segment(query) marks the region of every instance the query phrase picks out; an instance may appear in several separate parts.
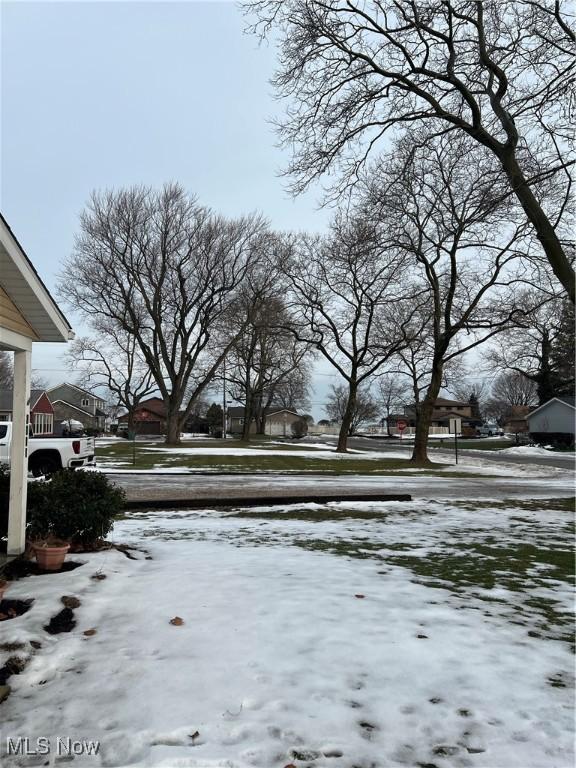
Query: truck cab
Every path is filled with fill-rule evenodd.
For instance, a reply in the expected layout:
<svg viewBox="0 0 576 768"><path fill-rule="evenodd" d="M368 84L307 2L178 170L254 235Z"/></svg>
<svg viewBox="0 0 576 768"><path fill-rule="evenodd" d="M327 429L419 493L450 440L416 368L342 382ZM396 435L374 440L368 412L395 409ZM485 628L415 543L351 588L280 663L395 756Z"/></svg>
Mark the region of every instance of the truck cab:
<svg viewBox="0 0 576 768"><path fill-rule="evenodd" d="M35 477L51 474L59 470L66 468L76 469L81 467L94 466L95 447L94 438L88 437L60 438L46 437L41 438L28 437L28 470ZM12 422L0 422L0 464L10 464L12 436Z"/></svg>

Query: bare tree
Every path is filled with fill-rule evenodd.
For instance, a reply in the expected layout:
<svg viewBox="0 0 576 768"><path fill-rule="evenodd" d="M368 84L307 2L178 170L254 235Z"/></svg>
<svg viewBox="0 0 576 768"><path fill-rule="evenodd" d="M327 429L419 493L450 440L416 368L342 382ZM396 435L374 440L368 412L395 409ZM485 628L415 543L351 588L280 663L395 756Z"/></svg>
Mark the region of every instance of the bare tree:
<svg viewBox="0 0 576 768"><path fill-rule="evenodd" d="M279 290L277 273L269 271L259 280L250 282L234 311L235 323L242 317L244 329L231 348L227 360L227 377L232 398L243 403L245 409L242 440L249 441L252 423L256 420L256 433L265 434L267 411L274 402L278 391L282 390L284 382L294 381L295 375L302 370L306 358L311 356L309 346L299 342L287 328L290 322Z"/></svg>
<svg viewBox="0 0 576 768"><path fill-rule="evenodd" d="M573 311L568 311L562 300L556 299L535 307L532 311L517 319L517 323L497 339L485 357L494 372L515 372L535 384L540 405L558 394L571 394L574 390L574 334Z"/></svg>
<svg viewBox="0 0 576 768"><path fill-rule="evenodd" d="M518 413L519 409L525 409L530 406L536 405L538 400L536 384L518 371L505 371L496 378L493 384L490 397L486 400L484 411L487 417L496 421L503 427L506 420Z"/></svg>
<svg viewBox="0 0 576 768"><path fill-rule="evenodd" d="M332 385L325 408L327 414L331 421L342 424L345 418L347 419L347 436L353 435L360 427L368 423L376 421L380 415L380 408L378 403L374 398L369 389L365 386L358 389L355 397L353 409L350 415L349 402L349 394L348 387L344 385Z"/></svg>
<svg viewBox="0 0 576 768"><path fill-rule="evenodd" d="M276 405L300 412L309 410L310 406L310 392L312 380L310 369L310 364L298 366L291 371L277 383L274 389L273 401Z"/></svg>
<svg viewBox="0 0 576 768"><path fill-rule="evenodd" d="M569 111L575 60L575 40L569 2L560 0L425 0L245 0L244 8L258 18L252 29L264 36L271 32L279 43L279 67L273 82L279 94L288 100L287 117L278 125L282 141L295 153L287 172L292 175L294 192L302 191L311 181L331 171L345 186L354 182L367 159L380 145L388 130L417 125L426 126L427 135L446 133L465 135L496 159L505 176L508 190L521 205L559 282L575 302L574 272L566 243L571 241L568 218L573 158L569 153L571 133ZM564 222L566 238L562 241L561 226Z"/></svg>
<svg viewBox="0 0 576 768"><path fill-rule="evenodd" d="M410 401L410 389L409 382L406 377L399 372L390 372L378 377L377 386L377 398L383 417L386 421L388 437L392 435L390 424L390 417L394 412L399 413Z"/></svg>
<svg viewBox="0 0 576 768"><path fill-rule="evenodd" d="M0 351L0 388L7 389L12 387L13 377L13 366L11 354L4 351Z"/></svg>
<svg viewBox="0 0 576 768"><path fill-rule="evenodd" d="M535 405L537 401L537 393L535 383L517 371L510 371L502 374L496 378L492 387L491 394L492 398L504 402L510 406L526 406Z"/></svg>
<svg viewBox="0 0 576 768"><path fill-rule="evenodd" d="M510 326L526 308L526 303L518 301L517 290L524 276L523 262L527 246L525 239L527 223L523 217L515 217L514 208L499 195L502 182L502 173L490 163L484 163L480 150L468 141L452 136L443 136L425 143L414 152L412 141L399 144L396 157L386 165L378 166L368 184L368 195L362 206L373 206L375 215L394 246L412 257L412 268L416 270L428 295L426 331L416 336L417 356L429 361L419 374L425 373L426 389L423 399L416 403L416 429L413 462L428 463L427 449L430 421L435 401L442 387L446 364Z"/></svg>
<svg viewBox="0 0 576 768"><path fill-rule="evenodd" d="M87 318L111 323L133 338L141 356L150 370L166 406L167 443L178 443L181 430L197 399L205 390L241 329L223 322L251 266L267 239L263 221L255 216L234 220L226 219L201 206L177 184L167 184L159 191L140 187L94 194L81 217L81 230L76 240L74 253L67 261L59 282L59 296Z"/></svg>
<svg viewBox="0 0 576 768"><path fill-rule="evenodd" d="M127 410L127 428L131 433L134 429L134 417L136 406L157 389L152 372L142 357L135 336L109 323L100 323L100 333L93 337L79 337L69 347L65 357L67 363L78 371L78 383L85 387L104 387L108 392L113 406L119 406Z"/></svg>
<svg viewBox="0 0 576 768"><path fill-rule="evenodd" d="M489 388L487 380L482 380L471 383L464 374L446 387L450 393L460 400L468 403L471 408L471 415L478 419L482 418L483 404L486 398Z"/></svg>
<svg viewBox="0 0 576 768"><path fill-rule="evenodd" d="M413 320L417 312L417 303L409 281L405 280L403 255L382 245L373 226L361 217L346 219L341 215L334 221L330 235L326 237L298 237L293 244L292 258L286 260L285 272L290 288L288 303L292 318L291 326L297 339L315 348L338 372L348 385L348 405L342 416L337 451L345 453L359 388L379 371L393 355L405 347L415 333Z"/></svg>
<svg viewBox="0 0 576 768"><path fill-rule="evenodd" d="M13 358L12 353L0 350L0 389L12 389L13 385ZM33 368L31 378L31 389L45 390L48 385L46 379L40 375L36 369Z"/></svg>
<svg viewBox="0 0 576 768"><path fill-rule="evenodd" d="M406 397L407 403L417 416L421 405L431 385L432 376L436 362L434 338L431 328L429 308L424 307L418 325L421 332L413 336L409 345L398 353L393 360L393 366L390 370L391 375L405 377L407 390ZM463 362L459 356L455 355L443 362L441 374L441 382L440 389L450 390L454 382L460 380L464 374L465 368ZM457 337L452 344L452 352L460 348Z"/></svg>

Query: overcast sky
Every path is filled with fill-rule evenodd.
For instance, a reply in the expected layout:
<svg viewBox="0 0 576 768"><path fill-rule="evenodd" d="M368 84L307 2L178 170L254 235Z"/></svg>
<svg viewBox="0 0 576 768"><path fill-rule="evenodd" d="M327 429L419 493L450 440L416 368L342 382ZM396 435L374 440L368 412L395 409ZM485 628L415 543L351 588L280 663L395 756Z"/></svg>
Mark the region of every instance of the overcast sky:
<svg viewBox="0 0 576 768"><path fill-rule="evenodd" d="M245 22L234 2L38 2L2 0L1 7L1 168L1 205L3 213L48 287L53 289L61 263L71 250L78 216L92 189L140 184L159 185L168 180L178 180L202 202L231 217L257 209L265 214L274 228L324 230L330 214L318 208L318 189L293 201L278 175L288 157L279 149L269 119L283 108L274 99L269 80L274 67L275 51L243 33ZM74 376L62 367L59 345L36 345L32 366L51 383ZM314 415L321 419L325 390L331 380L324 366L315 378ZM67 313L77 333L82 327L72 312Z"/></svg>

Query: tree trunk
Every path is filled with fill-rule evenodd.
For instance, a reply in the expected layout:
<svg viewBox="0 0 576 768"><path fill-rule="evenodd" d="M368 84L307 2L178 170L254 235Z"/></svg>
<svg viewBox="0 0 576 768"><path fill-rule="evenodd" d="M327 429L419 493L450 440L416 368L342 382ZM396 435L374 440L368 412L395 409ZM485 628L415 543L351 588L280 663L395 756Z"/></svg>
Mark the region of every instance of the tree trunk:
<svg viewBox="0 0 576 768"><path fill-rule="evenodd" d="M264 435L265 433L266 419L265 406L263 402L262 394L258 394L254 409L256 429L256 435Z"/></svg>
<svg viewBox="0 0 576 768"><path fill-rule="evenodd" d="M543 249L555 275L566 291L572 303L576 301L575 273L552 224L531 189L512 151L504 152L501 158L501 162L511 184L513 191L520 202L527 217L532 224Z"/></svg>
<svg viewBox="0 0 576 768"><path fill-rule="evenodd" d="M176 445L180 444L180 419L178 413L167 413L166 422L166 436L165 443L169 445Z"/></svg>
<svg viewBox="0 0 576 768"><path fill-rule="evenodd" d="M347 442L356 404L357 388L357 383L349 383L349 392L347 405L343 416L337 444L336 452L345 453L347 452Z"/></svg>
<svg viewBox="0 0 576 768"><path fill-rule="evenodd" d="M244 420L242 432L242 441L249 442L251 437L251 427L253 415L253 404L251 398L246 398L245 408L244 413Z"/></svg>
<svg viewBox="0 0 576 768"><path fill-rule="evenodd" d="M266 413L262 412L256 416L256 433L259 435L266 435Z"/></svg>
<svg viewBox="0 0 576 768"><path fill-rule="evenodd" d="M415 439L411 462L417 464L431 464L427 452L430 426L433 409L441 387L443 367L443 361L434 361L431 380L425 396L417 408L416 419L416 426Z"/></svg>
<svg viewBox="0 0 576 768"><path fill-rule="evenodd" d="M550 337L548 331L544 331L541 344L541 361L540 368L537 379L537 390L539 405L543 404L556 395L554 377L551 368L551 346Z"/></svg>

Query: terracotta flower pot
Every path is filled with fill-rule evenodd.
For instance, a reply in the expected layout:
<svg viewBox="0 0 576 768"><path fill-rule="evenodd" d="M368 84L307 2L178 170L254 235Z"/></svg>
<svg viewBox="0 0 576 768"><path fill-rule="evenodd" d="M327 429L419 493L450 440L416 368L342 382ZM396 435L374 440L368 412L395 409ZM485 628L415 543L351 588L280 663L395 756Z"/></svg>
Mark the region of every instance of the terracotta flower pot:
<svg viewBox="0 0 576 768"><path fill-rule="evenodd" d="M44 570L53 571L59 570L64 562L66 555L70 548L70 544L65 544L57 545L43 542L32 544L37 563L40 568Z"/></svg>

